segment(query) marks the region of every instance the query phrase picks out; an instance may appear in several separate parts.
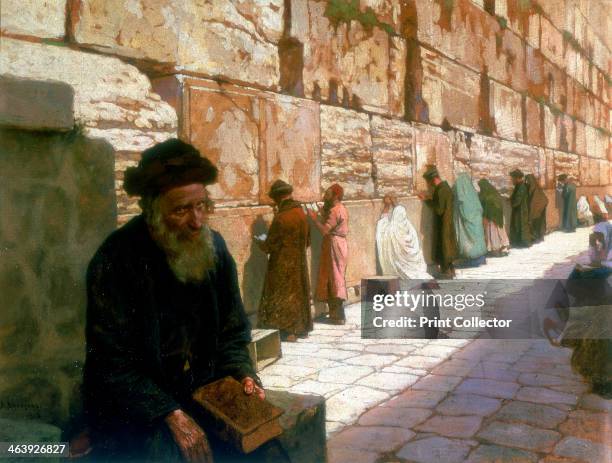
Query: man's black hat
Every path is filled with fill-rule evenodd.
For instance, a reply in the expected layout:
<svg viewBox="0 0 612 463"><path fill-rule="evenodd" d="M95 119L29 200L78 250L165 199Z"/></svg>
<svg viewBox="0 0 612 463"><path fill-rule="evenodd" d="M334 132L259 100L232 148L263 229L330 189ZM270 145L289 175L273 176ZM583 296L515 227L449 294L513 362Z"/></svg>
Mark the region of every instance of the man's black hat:
<svg viewBox="0 0 612 463"><path fill-rule="evenodd" d="M130 167L125 171L124 182L124 190L131 196L155 196L170 188L196 183L206 185L214 183L217 178L218 170L209 159L201 156L199 151L193 146L178 139L169 139L144 151L137 167Z"/></svg>
<svg viewBox="0 0 612 463"><path fill-rule="evenodd" d="M270 190L268 193L268 197L274 198L280 196L284 196L293 193L293 187L289 184L279 179L274 182L271 186Z"/></svg>
<svg viewBox="0 0 612 463"><path fill-rule="evenodd" d="M562 174L560 174L557 178L558 181L565 181L568 177L568 175L564 173Z"/></svg>
<svg viewBox="0 0 612 463"><path fill-rule="evenodd" d="M510 176L516 178L522 178L524 177L524 173L519 169L516 169L510 172Z"/></svg>
<svg viewBox="0 0 612 463"><path fill-rule="evenodd" d="M439 177L439 173L435 165L428 165L427 164L425 173L423 174L423 178L427 180L430 180L436 177Z"/></svg>

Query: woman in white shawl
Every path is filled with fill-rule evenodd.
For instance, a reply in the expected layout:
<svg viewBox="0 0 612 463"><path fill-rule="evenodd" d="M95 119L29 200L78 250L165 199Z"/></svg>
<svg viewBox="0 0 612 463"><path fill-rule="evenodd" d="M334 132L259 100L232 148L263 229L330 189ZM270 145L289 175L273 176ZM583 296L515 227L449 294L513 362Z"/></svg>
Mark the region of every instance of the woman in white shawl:
<svg viewBox="0 0 612 463"><path fill-rule="evenodd" d="M397 204L396 198L388 193L383 199L384 207L376 229L376 241L379 264L384 275L394 275L404 279L419 279L429 280L433 277L427 272L427 266L424 259L417 232L407 216L406 208Z"/></svg>
<svg viewBox="0 0 612 463"><path fill-rule="evenodd" d="M585 196L584 195L579 198L577 202L577 218L579 223L584 226L590 226L594 224L594 220L592 212L591 212L589 204Z"/></svg>

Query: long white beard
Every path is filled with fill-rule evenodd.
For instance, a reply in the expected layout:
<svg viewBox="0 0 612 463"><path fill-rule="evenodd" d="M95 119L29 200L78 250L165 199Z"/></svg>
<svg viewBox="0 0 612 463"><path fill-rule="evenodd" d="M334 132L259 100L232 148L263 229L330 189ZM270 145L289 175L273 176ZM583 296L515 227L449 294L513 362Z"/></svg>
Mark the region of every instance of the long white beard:
<svg viewBox="0 0 612 463"><path fill-rule="evenodd" d="M206 279L209 271L215 267L215 255L211 229L207 225L203 226L198 237L194 239L188 239L181 237L179 233L168 228L158 208L154 207L147 221L152 231L155 240L165 252L169 266L178 280L184 283L200 283Z"/></svg>

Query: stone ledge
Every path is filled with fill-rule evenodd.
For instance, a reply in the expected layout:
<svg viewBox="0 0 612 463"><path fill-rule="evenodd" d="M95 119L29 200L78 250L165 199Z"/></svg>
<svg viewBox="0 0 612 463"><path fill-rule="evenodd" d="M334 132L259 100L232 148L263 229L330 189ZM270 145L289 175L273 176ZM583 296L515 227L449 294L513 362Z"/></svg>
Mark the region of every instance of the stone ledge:
<svg viewBox="0 0 612 463"><path fill-rule="evenodd" d="M71 86L66 83L15 78L8 76L0 76L0 94L4 95L0 103L0 126L30 130L50 130L67 131L72 129L74 125L74 116L73 112L74 92Z"/></svg>

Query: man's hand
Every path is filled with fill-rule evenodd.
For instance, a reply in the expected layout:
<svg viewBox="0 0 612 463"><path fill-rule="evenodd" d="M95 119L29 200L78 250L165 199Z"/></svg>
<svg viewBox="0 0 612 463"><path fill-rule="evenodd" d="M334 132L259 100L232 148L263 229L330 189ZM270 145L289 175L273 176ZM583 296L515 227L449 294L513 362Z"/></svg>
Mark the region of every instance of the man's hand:
<svg viewBox="0 0 612 463"><path fill-rule="evenodd" d="M265 398L265 392L263 388L259 387L251 377L245 377L241 382L244 388L244 392L248 395L255 394L259 399L264 400Z"/></svg>
<svg viewBox="0 0 612 463"><path fill-rule="evenodd" d="M427 200L430 198L426 194L422 192L418 192L417 195L420 200Z"/></svg>
<svg viewBox="0 0 612 463"><path fill-rule="evenodd" d="M190 463L213 463L212 453L205 433L199 425L187 414L183 411L179 409L172 412L166 416L165 421L169 428L185 460Z"/></svg>

